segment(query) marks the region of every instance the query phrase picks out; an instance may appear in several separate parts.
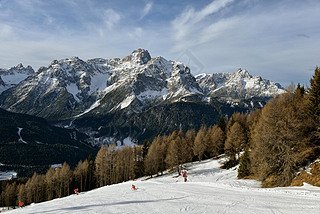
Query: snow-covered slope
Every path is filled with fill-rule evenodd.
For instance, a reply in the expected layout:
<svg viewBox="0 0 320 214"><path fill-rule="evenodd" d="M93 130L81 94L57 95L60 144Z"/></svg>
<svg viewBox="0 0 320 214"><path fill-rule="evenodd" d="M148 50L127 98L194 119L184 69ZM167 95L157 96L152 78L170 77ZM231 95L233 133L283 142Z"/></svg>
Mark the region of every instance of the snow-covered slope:
<svg viewBox="0 0 320 214"><path fill-rule="evenodd" d="M240 180L236 179L237 173L235 169L226 170L220 169L219 161L215 160L210 160L187 165L188 171L188 182L183 182L182 177L177 177L171 174L147 180L142 179L104 187L88 192L80 193L80 195L73 195L63 198L37 204L33 204L24 208L14 210L6 213L51 213L137 213L233 213L257 213L261 214L266 213L285 213L289 214L314 213L319 213L320 207L320 188L307 185L300 187L274 188L264 189L259 187L260 183L253 180ZM138 188L135 191L130 189L132 183Z"/></svg>
<svg viewBox="0 0 320 214"><path fill-rule="evenodd" d="M0 94L4 91L12 87L13 87L23 80L30 76L34 74L34 71L32 67L28 65L27 67L24 67L21 63L9 69L0 69Z"/></svg>
<svg viewBox="0 0 320 214"><path fill-rule="evenodd" d="M271 97L275 94L283 93L281 86L260 77L253 77L245 70L240 70L234 73L202 75L194 77L189 69L185 64L175 61L169 61L160 56L152 58L147 50L139 49L122 59L116 58L107 60L99 58L84 61L76 57L70 59L54 60L49 66L40 68L35 74L13 86L10 90L6 90L0 97L1 108L20 113L25 113L52 119L58 119L82 116L90 112L96 114L105 114L125 109L129 112L141 112L160 103L171 103L179 101L188 102L209 102L212 97L228 98L228 101L235 99L246 99L254 97ZM1 75L2 79L6 85L6 76ZM0 87L4 87L0 78Z"/></svg>

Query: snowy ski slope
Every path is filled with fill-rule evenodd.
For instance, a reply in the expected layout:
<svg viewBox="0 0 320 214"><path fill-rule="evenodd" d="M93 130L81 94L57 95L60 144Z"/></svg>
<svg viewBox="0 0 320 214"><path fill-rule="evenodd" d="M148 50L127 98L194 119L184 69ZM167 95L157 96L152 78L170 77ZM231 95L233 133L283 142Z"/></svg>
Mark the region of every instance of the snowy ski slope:
<svg viewBox="0 0 320 214"><path fill-rule="evenodd" d="M42 214L43 213L51 214L62 213L122 213L126 213L130 214L137 213L233 213L244 213L248 214L253 213L261 214L266 213L286 213L290 214L299 213L309 213L311 214L320 213L320 188L311 186L307 184L302 187L273 188L265 189L259 187L260 183L253 180L238 180L236 168L225 170L219 168L220 164L218 160L209 160L198 163L192 163L187 165L188 171L188 182L184 183L182 177L176 177L174 173L146 180L142 179L135 181L131 181L104 187L88 192L82 193L78 196L74 195L38 204L33 204L24 208L20 208L12 211L4 212L9 214L22 213ZM131 184L135 184L137 190L131 190Z"/></svg>

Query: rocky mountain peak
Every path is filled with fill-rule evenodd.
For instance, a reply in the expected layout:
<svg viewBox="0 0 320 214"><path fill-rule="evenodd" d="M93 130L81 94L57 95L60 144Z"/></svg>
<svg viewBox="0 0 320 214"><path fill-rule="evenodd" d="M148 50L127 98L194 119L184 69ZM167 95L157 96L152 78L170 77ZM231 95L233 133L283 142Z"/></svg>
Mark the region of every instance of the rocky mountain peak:
<svg viewBox="0 0 320 214"><path fill-rule="evenodd" d="M35 73L35 72L31 66L29 65L26 67L24 67L22 63L20 63L16 66L12 67L8 69L0 69L0 75L13 75L17 73L22 74L31 75Z"/></svg>
<svg viewBox="0 0 320 214"><path fill-rule="evenodd" d="M140 49L140 48L137 50L135 50L131 53L130 58L131 56L131 61L135 63L136 64L141 64L139 65L147 64L151 59L151 57L148 51L144 49Z"/></svg>
<svg viewBox="0 0 320 214"><path fill-rule="evenodd" d="M252 77L247 70L239 68L239 69L233 74L239 76L241 78L252 78Z"/></svg>
<svg viewBox="0 0 320 214"><path fill-rule="evenodd" d="M20 63L16 66L15 67L15 68L20 69L24 68L23 64L21 63Z"/></svg>
<svg viewBox="0 0 320 214"><path fill-rule="evenodd" d="M0 69L0 94L6 90L7 90L13 87L23 80L27 78L35 73L32 67L29 65L26 67L23 66L22 63L20 63L16 66L12 67L8 69Z"/></svg>

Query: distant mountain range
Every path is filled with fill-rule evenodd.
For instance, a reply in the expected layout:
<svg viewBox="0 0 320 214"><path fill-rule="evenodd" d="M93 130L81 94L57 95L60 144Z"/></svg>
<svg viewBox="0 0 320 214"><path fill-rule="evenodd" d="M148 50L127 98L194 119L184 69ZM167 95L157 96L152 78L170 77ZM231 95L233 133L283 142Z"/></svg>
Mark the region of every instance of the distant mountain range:
<svg viewBox="0 0 320 214"><path fill-rule="evenodd" d="M181 62L168 60L160 56L152 58L147 50L139 49L124 58L104 59L98 58L84 61L75 56L69 59L54 60L46 67L41 67L36 73L30 66L24 67L20 64L10 69L0 69L0 107L7 111L41 117L62 128L73 129L88 135L87 143L95 144L110 143L114 141L121 143L131 142L140 143L145 139L150 139L159 134L166 134L180 128L184 130L192 128L199 129L202 124L211 125L216 123L221 116L228 116L237 111L244 112L263 107L267 100L276 94L280 94L284 92L283 88L278 84L258 76L254 77L245 70L239 69L233 73L202 74L193 76L189 67Z"/></svg>

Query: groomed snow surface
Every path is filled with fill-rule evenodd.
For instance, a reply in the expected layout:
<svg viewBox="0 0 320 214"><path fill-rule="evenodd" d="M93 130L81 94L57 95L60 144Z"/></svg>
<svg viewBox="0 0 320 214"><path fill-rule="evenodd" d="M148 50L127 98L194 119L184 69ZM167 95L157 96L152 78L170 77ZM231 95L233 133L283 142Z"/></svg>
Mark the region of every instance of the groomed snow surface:
<svg viewBox="0 0 320 214"><path fill-rule="evenodd" d="M146 180L146 178L104 187L95 190L74 195L38 204L33 204L24 208L20 208L6 213L31 213L35 214L50 213L126 213L163 213L255 213L259 214L266 213L286 213L290 214L297 213L320 213L320 188L311 186L306 184L302 187L271 188L267 189L260 188L260 183L253 180L238 180L236 168L228 170L220 169L220 164L218 160L209 160L198 163L187 164L188 172L188 182L184 182L182 177L175 177L176 173L162 176ZM131 190L132 183L136 186L138 190Z"/></svg>

